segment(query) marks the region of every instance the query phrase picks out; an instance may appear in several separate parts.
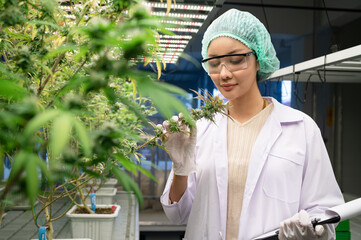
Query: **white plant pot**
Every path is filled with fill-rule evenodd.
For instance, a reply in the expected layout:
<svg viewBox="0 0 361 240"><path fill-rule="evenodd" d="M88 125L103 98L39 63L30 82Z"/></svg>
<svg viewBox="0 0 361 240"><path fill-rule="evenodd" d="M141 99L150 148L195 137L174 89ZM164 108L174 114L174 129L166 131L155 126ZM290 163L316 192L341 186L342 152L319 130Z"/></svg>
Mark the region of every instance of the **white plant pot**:
<svg viewBox="0 0 361 240"><path fill-rule="evenodd" d="M111 178L107 179L103 185L102 184L101 188L111 188L115 187L118 182L119 181L115 178ZM97 183L98 185L102 182L99 180L97 180Z"/></svg>
<svg viewBox="0 0 361 240"><path fill-rule="evenodd" d="M116 188L101 188L96 191L96 204L113 204L114 202L114 198L116 194L117 190ZM89 195L86 199L86 203L89 205L91 204L90 202L90 198ZM82 191L84 195L88 193L89 189L82 189Z"/></svg>
<svg viewBox="0 0 361 240"><path fill-rule="evenodd" d="M73 213L77 207L75 204L68 212L66 216L70 218L72 231L72 238L80 238L84 237L93 239L94 240L111 240L113 236L115 218L119 215L120 207L119 205L115 205L116 209L113 214L73 214ZM114 205L97 205L97 208L106 208Z"/></svg>
<svg viewBox="0 0 361 240"><path fill-rule="evenodd" d="M72 238L70 239L52 239L55 240L93 240L89 238ZM37 239L30 239L33 240L39 240Z"/></svg>

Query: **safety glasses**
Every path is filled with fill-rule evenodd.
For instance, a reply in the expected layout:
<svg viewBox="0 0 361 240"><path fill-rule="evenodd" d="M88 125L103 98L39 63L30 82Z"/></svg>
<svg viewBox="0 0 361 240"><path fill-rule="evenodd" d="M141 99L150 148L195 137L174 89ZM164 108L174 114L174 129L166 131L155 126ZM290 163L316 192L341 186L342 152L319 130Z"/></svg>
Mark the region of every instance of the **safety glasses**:
<svg viewBox="0 0 361 240"><path fill-rule="evenodd" d="M221 72L222 66L223 65L229 70L227 71L233 72L246 69L248 66L248 60L249 56L253 54L256 56L256 52L250 52L246 53L238 54L233 54L221 55L205 59L204 58L201 62L205 65L208 70L209 74L218 74Z"/></svg>

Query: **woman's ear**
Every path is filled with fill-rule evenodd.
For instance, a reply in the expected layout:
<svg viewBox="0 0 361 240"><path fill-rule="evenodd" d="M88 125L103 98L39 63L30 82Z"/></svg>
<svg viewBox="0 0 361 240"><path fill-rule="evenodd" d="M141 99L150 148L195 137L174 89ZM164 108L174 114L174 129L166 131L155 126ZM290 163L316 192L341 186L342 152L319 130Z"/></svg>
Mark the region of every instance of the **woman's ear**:
<svg viewBox="0 0 361 240"><path fill-rule="evenodd" d="M260 66L258 61L256 61L257 72L260 68Z"/></svg>

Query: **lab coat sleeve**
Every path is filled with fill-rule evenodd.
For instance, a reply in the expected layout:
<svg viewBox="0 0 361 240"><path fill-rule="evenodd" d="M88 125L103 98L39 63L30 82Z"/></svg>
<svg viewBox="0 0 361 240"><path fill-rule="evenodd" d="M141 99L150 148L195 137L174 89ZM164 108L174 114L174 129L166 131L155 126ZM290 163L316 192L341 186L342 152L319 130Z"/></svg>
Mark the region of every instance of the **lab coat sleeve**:
<svg viewBox="0 0 361 240"><path fill-rule="evenodd" d="M307 146L305 164L303 174L303 179L300 203L300 210L305 209L310 214L311 218L321 215L328 208L344 203L343 197L335 178L327 151L319 129L315 122L307 116L305 120L306 148ZM334 239L335 235L335 225L327 225L329 234L329 239Z"/></svg>
<svg viewBox="0 0 361 240"><path fill-rule="evenodd" d="M163 208L166 215L173 223L178 224L186 224L188 220L189 215L192 205L194 197L195 191L195 183L196 185L195 173L190 174L188 177L188 183L187 188L185 192L179 201L171 204L169 198L169 193L173 178L174 175L172 170L167 181L164 191L160 199Z"/></svg>
<svg viewBox="0 0 361 240"><path fill-rule="evenodd" d="M172 170L167 181L165 188L162 195L160 199L162 206L166 215L173 223L178 224L187 224L189 215L190 214L193 202L196 192L196 172L189 175L188 177L187 188L185 192L179 201L170 205L169 194L170 188L172 183L174 174ZM194 159L197 165L197 152L200 146L200 142L205 139L206 134L207 130L213 123L205 119L197 120L197 141Z"/></svg>

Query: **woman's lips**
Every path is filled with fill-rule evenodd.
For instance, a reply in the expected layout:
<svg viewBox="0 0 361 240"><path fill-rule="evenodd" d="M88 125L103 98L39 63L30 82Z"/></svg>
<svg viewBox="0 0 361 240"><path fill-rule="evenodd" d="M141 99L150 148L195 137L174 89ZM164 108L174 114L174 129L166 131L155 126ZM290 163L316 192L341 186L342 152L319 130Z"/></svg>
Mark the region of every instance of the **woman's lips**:
<svg viewBox="0 0 361 240"><path fill-rule="evenodd" d="M229 91L233 89L237 84L222 84L221 86L224 90Z"/></svg>

